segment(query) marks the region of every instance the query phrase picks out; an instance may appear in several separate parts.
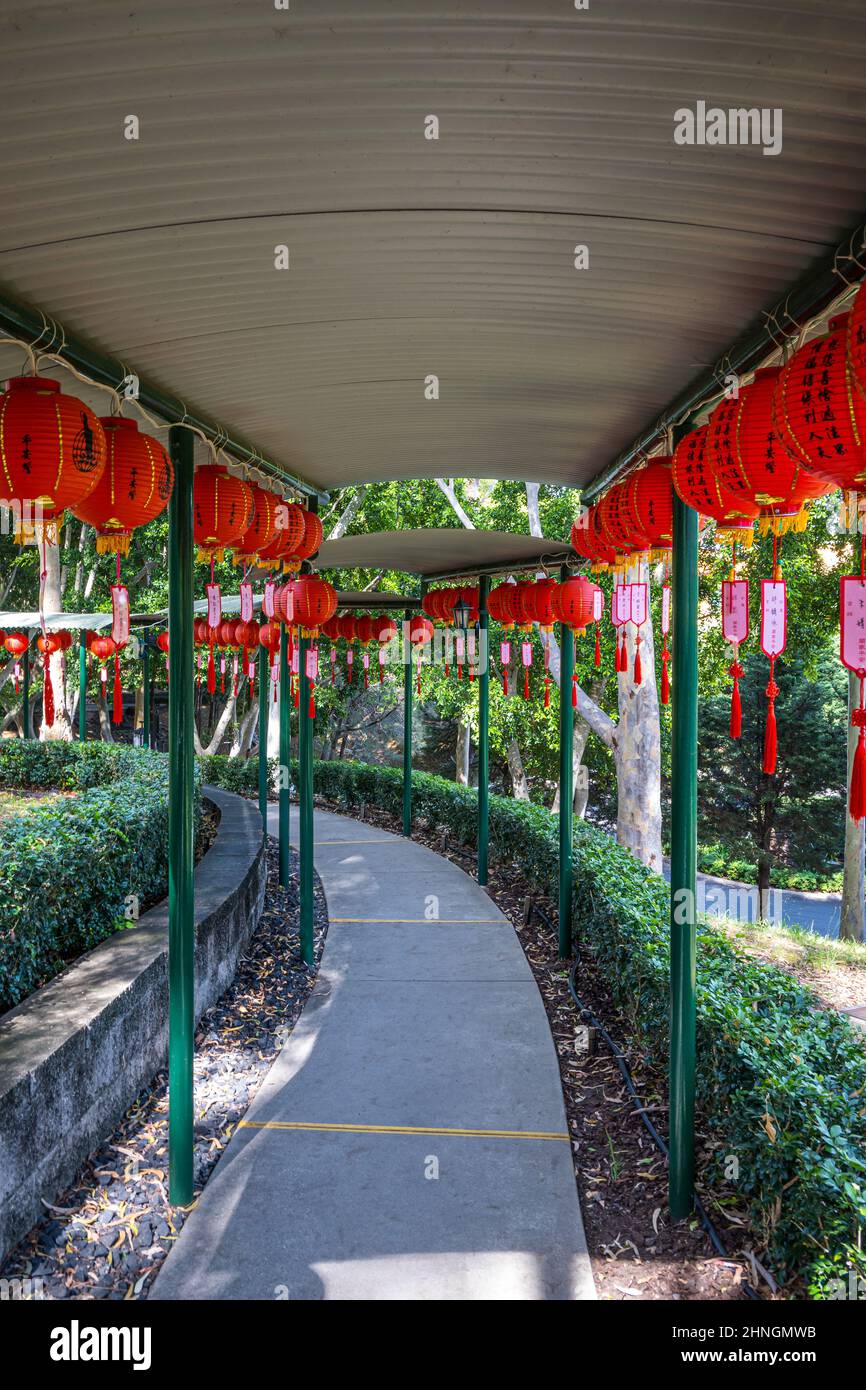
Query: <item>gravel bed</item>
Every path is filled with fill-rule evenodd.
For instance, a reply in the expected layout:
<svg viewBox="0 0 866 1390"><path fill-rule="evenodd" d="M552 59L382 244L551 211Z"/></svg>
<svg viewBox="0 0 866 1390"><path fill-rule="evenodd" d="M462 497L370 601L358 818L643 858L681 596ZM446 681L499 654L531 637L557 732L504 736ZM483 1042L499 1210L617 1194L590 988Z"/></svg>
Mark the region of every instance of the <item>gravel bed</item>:
<svg viewBox="0 0 866 1390"><path fill-rule="evenodd" d="M183 1222L187 1210L168 1204L168 1075L163 1070L139 1096L109 1139L90 1157L71 1186L46 1211L46 1216L3 1263L0 1278L36 1280L33 1293L44 1299L144 1299ZM269 836L266 902L262 920L229 990L200 1018L195 1037L195 1200L302 1011L314 983L327 929L325 899L318 877L315 882L315 968L301 962L299 948L298 855L292 849L290 887L279 888L277 842Z"/></svg>

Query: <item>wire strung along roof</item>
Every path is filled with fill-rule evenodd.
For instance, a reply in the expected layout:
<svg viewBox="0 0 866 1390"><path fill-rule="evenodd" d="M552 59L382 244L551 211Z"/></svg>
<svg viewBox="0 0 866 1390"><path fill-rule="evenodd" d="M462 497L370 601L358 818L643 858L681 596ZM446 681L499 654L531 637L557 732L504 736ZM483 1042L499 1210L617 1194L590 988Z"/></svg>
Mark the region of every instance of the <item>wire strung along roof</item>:
<svg viewBox="0 0 866 1390"><path fill-rule="evenodd" d="M324 542L314 562L316 569L388 569L413 574L429 579L483 573L505 573L517 570L534 570L544 565L557 566L576 559L571 546L558 541L521 534L452 528L430 528L414 530L388 531L350 536Z"/></svg>
<svg viewBox="0 0 866 1390"><path fill-rule="evenodd" d="M627 0L577 10L565 0L497 0L496 5L438 0L334 0L285 8L229 0L155 0L133 7L96 0L6 5L0 19L0 280L6 288L206 417L321 489L367 480L441 475L527 478L561 484L585 484L814 263L823 261L862 214L866 88L866 9L861 0ZM701 100L723 110L754 107L783 112L783 152L766 156L761 145L675 144L675 113ZM21 370L20 350L0 348L2 375ZM287 247L288 270L275 269L275 249ZM575 268L575 247L587 247L588 269ZM126 139L128 115L138 119L137 139Z"/></svg>

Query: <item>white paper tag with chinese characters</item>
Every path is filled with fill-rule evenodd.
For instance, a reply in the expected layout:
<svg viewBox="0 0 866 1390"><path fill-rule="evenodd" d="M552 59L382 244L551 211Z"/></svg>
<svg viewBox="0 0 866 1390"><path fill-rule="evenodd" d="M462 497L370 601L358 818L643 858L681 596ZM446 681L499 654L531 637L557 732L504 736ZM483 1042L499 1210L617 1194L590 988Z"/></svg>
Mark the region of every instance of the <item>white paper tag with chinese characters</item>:
<svg viewBox="0 0 866 1390"><path fill-rule="evenodd" d="M615 587L613 594L611 615L614 626L618 627L629 621L631 614L631 601L630 586L626 584L620 584Z"/></svg>
<svg viewBox="0 0 866 1390"><path fill-rule="evenodd" d="M500 659L503 666L509 665L511 660L511 646L510 642L504 641L500 645Z"/></svg>
<svg viewBox="0 0 866 1390"><path fill-rule="evenodd" d="M263 595L263 608L265 615L269 618L275 617L274 604L274 596L276 586L274 580L269 580L265 583Z"/></svg>
<svg viewBox="0 0 866 1390"><path fill-rule="evenodd" d="M748 580L735 580L722 582L722 629L725 640L733 645L738 645L747 639L749 628L749 587Z"/></svg>
<svg viewBox="0 0 866 1390"><path fill-rule="evenodd" d="M125 586L116 584L111 587L112 607L112 638L118 647L125 645L129 638L130 625L129 608L129 595Z"/></svg>
<svg viewBox="0 0 866 1390"><path fill-rule="evenodd" d="M318 674L318 652L316 648L312 647L307 649L305 659L305 670L308 681L316 681Z"/></svg>
<svg viewBox="0 0 866 1390"><path fill-rule="evenodd" d="M670 585L664 585L662 591L661 622L661 630L663 635L668 635L670 631L671 611L671 592Z"/></svg>
<svg viewBox="0 0 866 1390"><path fill-rule="evenodd" d="M529 667L532 663L532 644L525 641L521 643L521 655L523 667Z"/></svg>
<svg viewBox="0 0 866 1390"><path fill-rule="evenodd" d="M646 621L648 608L648 585L644 582L630 584L630 620L635 626L639 627Z"/></svg>
<svg viewBox="0 0 866 1390"><path fill-rule="evenodd" d="M240 616L242 621L247 622L252 621L254 608L253 590L251 583L245 582L240 585Z"/></svg>
<svg viewBox="0 0 866 1390"><path fill-rule="evenodd" d="M604 613L605 597L603 592L600 587L596 587L593 594L593 621L598 622L602 619Z"/></svg>
<svg viewBox="0 0 866 1390"><path fill-rule="evenodd" d="M206 589L207 599L208 626L215 627L219 625L222 619L221 600L221 593L219 584L208 584Z"/></svg>
<svg viewBox="0 0 866 1390"><path fill-rule="evenodd" d="M857 575L840 579L840 623L841 637L840 654L843 665L860 676L866 675L866 582Z"/></svg>
<svg viewBox="0 0 866 1390"><path fill-rule="evenodd" d="M297 676L299 672L299 650L297 645L292 649L291 670L293 675Z"/></svg>
<svg viewBox="0 0 866 1390"><path fill-rule="evenodd" d="M777 657L784 651L786 643L787 627L786 581L773 581L763 580L761 594L761 649L767 657Z"/></svg>

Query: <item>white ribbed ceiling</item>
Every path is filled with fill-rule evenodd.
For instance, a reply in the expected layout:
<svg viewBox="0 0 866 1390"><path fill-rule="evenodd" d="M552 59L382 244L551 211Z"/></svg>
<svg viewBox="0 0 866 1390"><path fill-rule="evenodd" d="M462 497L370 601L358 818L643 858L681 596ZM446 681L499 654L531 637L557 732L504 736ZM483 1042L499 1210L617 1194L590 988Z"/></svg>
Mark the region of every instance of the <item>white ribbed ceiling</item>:
<svg viewBox="0 0 866 1390"><path fill-rule="evenodd" d="M360 480L440 475L500 476L579 484L593 475L863 215L866 120L866 7L858 0L594 0L581 12L568 0L292 0L287 12L267 0L99 0L17 4L0 2L0 284L238 433L292 470L325 488ZM711 105L783 107L784 152L770 159L757 148L676 147L673 112L702 98ZM291 269L273 269L274 246L289 245ZM573 247L589 245L590 270L573 269ZM21 354L1 349L0 371L17 371ZM123 119L140 117L140 140L123 139ZM440 400L423 399L427 375L440 377ZM424 140L424 117L440 120L439 142Z"/></svg>

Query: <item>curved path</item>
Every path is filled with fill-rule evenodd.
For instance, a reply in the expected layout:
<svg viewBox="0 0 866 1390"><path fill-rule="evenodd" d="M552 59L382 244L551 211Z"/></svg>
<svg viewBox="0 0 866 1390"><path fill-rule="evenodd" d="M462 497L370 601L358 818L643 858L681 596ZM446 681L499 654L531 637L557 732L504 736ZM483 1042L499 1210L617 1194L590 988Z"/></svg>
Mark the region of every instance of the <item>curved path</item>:
<svg viewBox="0 0 866 1390"><path fill-rule="evenodd" d="M354 819L316 811L315 861L328 901L330 926L317 982L306 1009L221 1158L156 1282L151 1297L166 1299L567 1299L595 1297L573 1173L556 1057L542 1001L514 931L483 890L456 866L421 846Z"/></svg>

